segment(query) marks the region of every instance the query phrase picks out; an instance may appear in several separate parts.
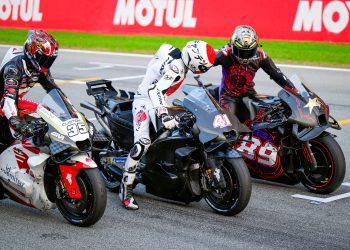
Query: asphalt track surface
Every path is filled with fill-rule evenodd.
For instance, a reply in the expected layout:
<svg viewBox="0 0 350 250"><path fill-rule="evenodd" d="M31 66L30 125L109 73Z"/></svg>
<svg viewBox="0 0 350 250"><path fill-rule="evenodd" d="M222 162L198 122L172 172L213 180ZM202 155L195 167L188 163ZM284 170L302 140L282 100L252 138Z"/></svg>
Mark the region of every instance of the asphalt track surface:
<svg viewBox="0 0 350 250"><path fill-rule="evenodd" d="M135 191L137 200L140 206L139 211L128 211L122 208L116 194L108 192L108 203L104 216L97 224L89 228L78 228L67 223L57 210L41 211L18 204L8 199L0 201L0 249L154 249L350 249L350 226L349 211L350 175L348 170L342 186L333 194L324 196L316 195L309 192L301 185L289 186L254 180L251 201L243 212L233 217L226 217L215 214L204 201L187 205L158 198L146 193L140 184ZM62 50L52 70L53 75L74 105L80 109L79 102L83 100L93 100L86 95L84 81L88 79L105 78L115 80L114 87L135 90L144 75L149 56L135 56L107 53L81 53ZM337 135L337 140L343 149L347 164L350 164L350 79L350 70L345 70L283 66L280 67L288 77L295 73L303 77L312 89L330 105L331 114L344 123L341 131L328 130ZM279 89L278 85L272 82L263 71L259 71L256 77L256 88L259 93L275 95ZM201 78L205 81L217 84L220 80L220 68L214 68ZM32 99L40 101L43 94L41 87L34 87L27 96ZM291 197L296 194L331 199L315 201ZM8 48L0 46L0 60ZM189 74L187 83L195 83ZM93 117L91 113L84 110L88 117ZM181 90L175 95L181 98Z"/></svg>

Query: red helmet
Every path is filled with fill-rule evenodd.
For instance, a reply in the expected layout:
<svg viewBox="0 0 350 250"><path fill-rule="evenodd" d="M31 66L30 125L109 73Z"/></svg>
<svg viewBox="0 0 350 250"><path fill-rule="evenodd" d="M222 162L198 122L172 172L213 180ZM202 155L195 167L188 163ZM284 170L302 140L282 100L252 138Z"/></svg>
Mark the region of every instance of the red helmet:
<svg viewBox="0 0 350 250"><path fill-rule="evenodd" d="M41 72L46 72L51 66L57 57L58 53L58 43L56 39L52 35L41 30L30 30L28 33L28 37L24 45L24 49L25 53L36 71Z"/></svg>

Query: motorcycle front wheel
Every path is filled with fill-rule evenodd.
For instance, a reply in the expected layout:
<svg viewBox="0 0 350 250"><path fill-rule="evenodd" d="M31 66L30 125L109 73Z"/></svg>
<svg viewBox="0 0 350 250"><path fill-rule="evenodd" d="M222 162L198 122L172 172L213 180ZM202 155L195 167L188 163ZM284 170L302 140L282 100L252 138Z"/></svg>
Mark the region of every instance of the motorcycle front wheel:
<svg viewBox="0 0 350 250"><path fill-rule="evenodd" d="M75 199L65 198L57 199L56 203L59 210L63 217L72 224L77 226L86 227L90 226L96 223L101 218L104 213L106 206L107 196L104 182L101 177L99 170L96 168L91 169L82 169L76 177L79 188L82 195L82 199Z"/></svg>
<svg viewBox="0 0 350 250"><path fill-rule="evenodd" d="M226 182L226 188L222 189L211 188L210 192L205 193L204 198L208 205L217 213L223 215L227 215L231 216L239 213L244 210L250 200L252 187L250 174L248 169L245 163L242 158L236 158L232 159L225 159L221 167L222 172Z"/></svg>
<svg viewBox="0 0 350 250"><path fill-rule="evenodd" d="M305 169L304 172L307 177L307 180L302 180L302 184L313 193L323 194L327 194L331 193L337 189L342 183L344 179L346 168L345 160L342 149L334 138L329 134L325 136L318 137L309 141L310 145L310 148L317 163L316 169Z"/></svg>

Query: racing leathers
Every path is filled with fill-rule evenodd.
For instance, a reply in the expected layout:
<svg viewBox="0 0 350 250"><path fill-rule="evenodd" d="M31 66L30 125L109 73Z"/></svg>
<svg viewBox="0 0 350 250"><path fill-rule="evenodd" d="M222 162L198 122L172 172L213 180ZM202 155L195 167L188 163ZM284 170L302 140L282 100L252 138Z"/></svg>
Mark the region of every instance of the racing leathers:
<svg viewBox="0 0 350 250"><path fill-rule="evenodd" d="M37 72L34 70L24 52L22 47L11 47L8 51L3 60L0 67L0 95L1 99L0 103L1 107L0 118L3 128L0 135L1 137L0 141L7 144L13 142L15 133L20 131L27 125L23 117L27 113L31 113L35 112L38 104L29 100L23 99L23 97L35 84L40 83L47 92L55 88L58 88L51 75L50 71L43 73Z"/></svg>
<svg viewBox="0 0 350 250"><path fill-rule="evenodd" d="M137 209L138 205L132 196L132 185L135 178L136 166L140 159L146 152L151 143L149 134L150 130L151 112L155 112L158 117L162 119L163 126L169 128L175 127L176 123L175 118L168 114L165 97L170 95L176 91L183 81L187 72L187 68L184 64L181 58L181 50L168 44L163 44L156 53L149 63L147 69L146 74L134 97L133 106L134 144L129 154L125 164L125 171L123 177L120 193L120 198L124 206L128 209Z"/></svg>
<svg viewBox="0 0 350 250"><path fill-rule="evenodd" d="M274 63L270 57L260 48L256 51L256 55L249 59L247 64L241 64L232 53L232 46L229 44L217 51L214 66L221 65L222 67L222 78L219 90L220 102L221 106L233 113L237 114L243 106L242 97L251 97L256 95L254 79L256 72L261 68L277 83L282 87L292 87L293 86L289 80ZM242 114L241 118L239 114L240 120L248 118L246 114Z"/></svg>

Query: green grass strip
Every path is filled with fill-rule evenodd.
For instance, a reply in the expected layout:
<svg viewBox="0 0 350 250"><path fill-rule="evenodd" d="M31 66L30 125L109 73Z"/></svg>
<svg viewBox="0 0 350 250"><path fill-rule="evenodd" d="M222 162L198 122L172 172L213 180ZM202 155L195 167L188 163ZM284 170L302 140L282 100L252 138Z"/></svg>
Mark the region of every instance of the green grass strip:
<svg viewBox="0 0 350 250"><path fill-rule="evenodd" d="M62 32L52 31L51 33L56 37L60 44L60 48L81 49L121 52L142 53L153 54L159 47L163 43L168 43L181 48L190 40L196 39L205 40L215 48L219 48L228 42L229 38L225 39L209 38L187 37L161 36L136 36L114 35L107 35L67 32ZM307 65L326 66L350 68L350 44L321 43L319 42L301 42L279 41L263 40L259 43L262 44L264 49L275 62L280 63L302 64ZM20 45L24 43L27 34L27 30L13 29L0 29L0 44L16 44Z"/></svg>

